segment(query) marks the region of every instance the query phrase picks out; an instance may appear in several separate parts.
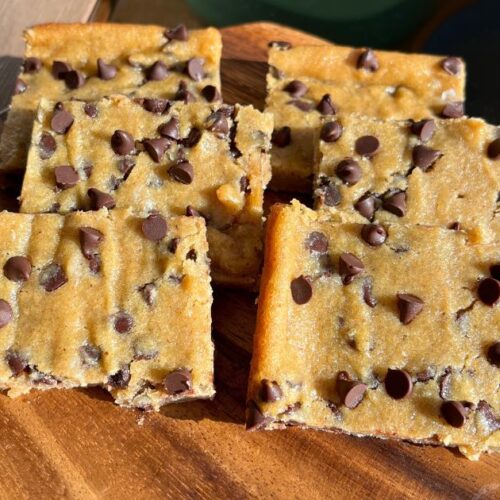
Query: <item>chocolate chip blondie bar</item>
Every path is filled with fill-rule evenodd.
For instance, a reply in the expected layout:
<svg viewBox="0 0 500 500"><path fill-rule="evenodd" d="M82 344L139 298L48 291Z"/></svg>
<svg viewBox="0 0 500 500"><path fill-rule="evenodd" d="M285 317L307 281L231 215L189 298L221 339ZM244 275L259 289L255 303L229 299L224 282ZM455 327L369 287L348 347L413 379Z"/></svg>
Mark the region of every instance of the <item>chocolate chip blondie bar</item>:
<svg viewBox="0 0 500 500"><path fill-rule="evenodd" d="M333 219L342 222L365 222L372 221L415 224L434 224L456 229L460 227L466 231L470 242L477 243L500 241L500 199L500 130L479 119L425 119L417 121L383 121L370 118L344 115L337 120L333 119L326 121L319 130L315 187L316 207L330 211Z"/></svg>
<svg viewBox="0 0 500 500"><path fill-rule="evenodd" d="M55 214L32 215L1 212L0 217L1 230L0 255L3 271L0 280L0 386L12 397L37 389L102 386L108 389L119 405L156 410L165 403L195 398L213 397L213 348L211 340L211 295L205 224L201 218L167 217L158 212L139 216L127 210L108 211L104 209L97 212L76 212L65 217Z"/></svg>
<svg viewBox="0 0 500 500"><path fill-rule="evenodd" d="M163 101L152 109L148 98L129 99L123 96L112 96L92 103L75 100L57 104L42 99L33 130L32 142L21 197L21 211L29 213L52 212L67 213L78 209L117 208L131 207L140 211L159 210L170 214L202 217L206 219L213 278L219 283L249 286L254 284L260 270L262 247L262 221L263 191L270 178L269 148L272 129L272 116L261 113L250 106L231 106L203 103L186 104Z"/></svg>
<svg viewBox="0 0 500 500"><path fill-rule="evenodd" d="M247 425L250 429L270 429L293 425L340 431L361 436L375 436L457 447L470 458L475 458L482 452L500 449L500 249L498 245L469 245L463 232L435 227L385 223L378 224L337 223L294 202L292 206L274 205L268 224L265 266L263 274L249 390Z"/></svg>
<svg viewBox="0 0 500 500"><path fill-rule="evenodd" d="M40 99L45 98L58 101L74 98L93 100L115 93L173 99L186 102L196 100L211 101L220 100L220 74L221 38L219 32L213 28L189 31L182 25L172 29L158 26L99 23L82 24L51 24L39 25L27 30L24 35L26 43L25 60L15 88L11 107L0 143L0 170L7 171L24 169L34 115Z"/></svg>
<svg viewBox="0 0 500 500"><path fill-rule="evenodd" d="M420 119L432 116L458 117L463 114L465 66L462 60L454 57L443 58L435 56L378 51L331 45L290 47L286 44L271 44L268 58L270 67L267 77L268 96L266 102L268 111L273 113L275 120L272 156L273 179L272 186L279 189L309 191L312 178L313 156L313 132L322 116L343 115L354 113L386 119Z"/></svg>

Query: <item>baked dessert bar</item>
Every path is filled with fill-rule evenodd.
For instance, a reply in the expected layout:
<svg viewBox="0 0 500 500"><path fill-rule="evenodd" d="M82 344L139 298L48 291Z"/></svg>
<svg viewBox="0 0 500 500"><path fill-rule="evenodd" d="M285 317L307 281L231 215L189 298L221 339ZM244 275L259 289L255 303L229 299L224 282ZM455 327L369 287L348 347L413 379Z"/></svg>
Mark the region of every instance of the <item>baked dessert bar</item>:
<svg viewBox="0 0 500 500"><path fill-rule="evenodd" d="M341 115L354 113L386 119L419 119L435 116L455 117L463 114L465 66L462 60L454 57L447 58L425 55L378 51L331 45L290 47L286 44L271 44L268 58L270 67L267 77L267 110L273 113L275 119L274 146L272 151L273 187L286 190L310 191L312 178L313 156L313 132L322 116Z"/></svg>
<svg viewBox="0 0 500 500"><path fill-rule="evenodd" d="M385 223L381 224L335 223L293 201L292 206L274 205L268 222L265 265L262 280L249 390L247 425L250 429L274 429L292 425L344 432L360 436L373 436L458 447L468 458L477 458L481 452L500 450L500 247L496 245L468 245L464 232L435 227Z"/></svg>
<svg viewBox="0 0 500 500"><path fill-rule="evenodd" d="M315 190L316 207L328 210L335 221L365 223L369 221L416 224L426 224L465 229L471 243L482 243L500 240L499 194L500 190L500 130L479 119L425 119L418 121L382 121L370 118L344 115L337 120L327 120L319 130Z"/></svg>
<svg viewBox="0 0 500 500"><path fill-rule="evenodd" d="M137 216L126 210L103 211L76 212L65 217L55 214L31 215L0 212L0 225L3 237L0 242L2 273L0 277L0 326L1 332L0 387L14 397L36 389L102 386L109 389L118 405L158 410L161 405L186 399L213 397L213 348L211 340L211 294L205 226L202 218L168 217L158 212Z"/></svg>
<svg viewBox="0 0 500 500"><path fill-rule="evenodd" d="M0 170L4 172L24 169L34 115L40 99L44 98L59 101L75 98L92 100L115 93L190 101L195 100L212 101L220 99L220 76L221 38L219 32L213 28L189 31L182 25L172 29L159 26L100 23L82 24L47 24L35 26L27 30L24 35L26 43L25 58L21 73L17 81L11 107L0 143ZM152 100L150 106L160 105L158 100Z"/></svg>
<svg viewBox="0 0 500 500"><path fill-rule="evenodd" d="M200 216L206 218L213 278L219 283L247 286L253 285L260 270L262 247L262 221L263 191L270 178L269 156L272 116L261 113L250 106L231 106L203 103L166 103L165 108L158 112L145 107L145 99L130 99L123 96L112 96L90 104L75 100L57 104L42 99L37 115L21 197L21 211L29 213L52 212L66 213L80 209L93 209L103 207L131 208L141 211L159 210L174 215ZM90 105L93 113L87 113Z"/></svg>

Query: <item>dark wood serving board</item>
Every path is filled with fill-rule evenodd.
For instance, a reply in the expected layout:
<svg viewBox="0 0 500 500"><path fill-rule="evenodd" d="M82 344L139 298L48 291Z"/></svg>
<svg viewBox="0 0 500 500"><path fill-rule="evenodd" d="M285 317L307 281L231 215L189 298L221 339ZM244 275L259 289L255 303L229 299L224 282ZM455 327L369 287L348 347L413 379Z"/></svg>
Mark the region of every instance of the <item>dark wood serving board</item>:
<svg viewBox="0 0 500 500"><path fill-rule="evenodd" d="M500 455L485 456L478 462L471 462L451 450L372 439L363 439L337 434L291 429L283 431L248 433L244 430L245 395L256 309L256 294L222 289L215 291L213 314L213 335L216 347L216 400L169 406L157 415L119 409L104 390L55 390L31 395L15 400L0 396L0 498L236 498L472 498L500 498ZM268 40L287 40L293 43L323 43L319 39L281 26L261 23L224 28L223 95L228 102L251 103L262 109L265 95L266 49ZM268 194L268 203L279 200L281 195ZM3 206L11 206L9 200L3 197Z"/></svg>

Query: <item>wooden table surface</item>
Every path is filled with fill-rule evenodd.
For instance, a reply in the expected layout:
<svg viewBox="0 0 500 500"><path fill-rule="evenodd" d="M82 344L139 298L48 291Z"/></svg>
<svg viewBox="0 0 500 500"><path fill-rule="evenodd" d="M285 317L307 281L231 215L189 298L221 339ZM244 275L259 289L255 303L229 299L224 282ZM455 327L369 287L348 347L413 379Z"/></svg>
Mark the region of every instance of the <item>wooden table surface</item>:
<svg viewBox="0 0 500 500"><path fill-rule="evenodd" d="M214 400L173 405L157 414L123 410L115 406L107 393L100 389L76 390L56 390L32 394L16 400L0 395L0 498L242 498L426 498L500 498L500 455L485 456L478 462L470 462L451 450L304 430L290 429L283 431L248 433L244 431L245 394L255 317L255 293L219 289L214 292L213 333L216 349L216 396ZM270 39L285 39L294 43L319 41L313 37L279 26L261 23L223 29L224 50L222 68L223 94L226 101L250 103L263 108L266 47ZM268 204L282 196L268 193Z"/></svg>

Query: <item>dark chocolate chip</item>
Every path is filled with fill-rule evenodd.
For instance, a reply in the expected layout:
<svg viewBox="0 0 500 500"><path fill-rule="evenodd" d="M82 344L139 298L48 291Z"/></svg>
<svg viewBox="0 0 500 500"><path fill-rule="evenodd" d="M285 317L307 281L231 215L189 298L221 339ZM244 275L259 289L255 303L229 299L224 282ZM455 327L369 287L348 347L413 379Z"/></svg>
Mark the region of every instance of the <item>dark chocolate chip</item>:
<svg viewBox="0 0 500 500"><path fill-rule="evenodd" d="M178 101L182 101L185 103L190 103L195 101L196 100L193 94L187 90L187 86L186 82L182 81L179 84L179 85L178 89L174 97L174 100Z"/></svg>
<svg viewBox="0 0 500 500"><path fill-rule="evenodd" d="M169 251L170 252L174 254L175 254L179 244L180 240L179 238L172 238L169 242L167 247Z"/></svg>
<svg viewBox="0 0 500 500"><path fill-rule="evenodd" d="M78 173L76 171L72 166L66 165L61 166L54 167L55 182L57 187L63 190L70 188L74 186L78 183L79 179Z"/></svg>
<svg viewBox="0 0 500 500"><path fill-rule="evenodd" d="M284 396L281 389L276 381L271 381L266 379L262 379L259 394L260 399L264 402L269 403L274 402L279 400Z"/></svg>
<svg viewBox="0 0 500 500"><path fill-rule="evenodd" d="M435 132L436 126L434 120L430 119L424 119L419 121L411 123L410 128L411 133L417 136L420 141L425 142L431 139Z"/></svg>
<svg viewBox="0 0 500 500"><path fill-rule="evenodd" d="M480 300L485 304L491 306L495 305L499 302L500 298L500 281L496 279L492 278L485 278L480 281L477 289L477 293Z"/></svg>
<svg viewBox="0 0 500 500"><path fill-rule="evenodd" d="M337 109L334 103L333 102L330 94L325 94L321 99L316 108L322 115L334 115L337 113Z"/></svg>
<svg viewBox="0 0 500 500"><path fill-rule="evenodd" d="M289 145L291 141L291 130L289 126L285 126L279 129L275 129L272 133L271 141L273 145L277 146L277 147L281 148L285 147Z"/></svg>
<svg viewBox="0 0 500 500"><path fill-rule="evenodd" d="M495 264L491 265L489 269L491 277L499 281L500 281L500 262L499 264Z"/></svg>
<svg viewBox="0 0 500 500"><path fill-rule="evenodd" d="M426 382L434 378L435 374L434 370L430 368L426 368L425 370L420 371L416 373L415 377L417 382L425 383Z"/></svg>
<svg viewBox="0 0 500 500"><path fill-rule="evenodd" d="M339 205L341 201L341 195L339 190L337 186L330 182L322 186L321 187L321 194L324 204L331 207Z"/></svg>
<svg viewBox="0 0 500 500"><path fill-rule="evenodd" d="M464 116L464 103L460 101L455 102L451 102L445 105L441 112L441 118L459 118Z"/></svg>
<svg viewBox="0 0 500 500"><path fill-rule="evenodd" d="M251 431L262 429L272 422L272 418L264 416L257 405L254 401L250 401L247 403L246 414L246 430Z"/></svg>
<svg viewBox="0 0 500 500"><path fill-rule="evenodd" d="M484 400L480 400L477 406L477 410L486 422L487 426L493 432L500 430L500 416L498 417L496 416L492 407Z"/></svg>
<svg viewBox="0 0 500 500"><path fill-rule="evenodd" d="M374 156L378 152L380 145L379 140L375 136L367 135L358 138L355 142L355 150L359 155L370 158Z"/></svg>
<svg viewBox="0 0 500 500"><path fill-rule="evenodd" d="M246 194L250 193L251 192L250 181L248 176L242 176L240 179L240 191Z"/></svg>
<svg viewBox="0 0 500 500"><path fill-rule="evenodd" d="M425 172L431 169L437 160L442 157L442 152L423 145L416 145L413 149L412 155L413 163L416 166L421 168Z"/></svg>
<svg viewBox="0 0 500 500"><path fill-rule="evenodd" d="M487 358L489 362L499 368L500 368L500 341L497 341L490 345L487 351Z"/></svg>
<svg viewBox="0 0 500 500"><path fill-rule="evenodd" d="M370 220L372 219L375 213L376 209L376 199L373 195L369 194L364 194L354 205L354 207L361 215Z"/></svg>
<svg viewBox="0 0 500 500"><path fill-rule="evenodd" d="M406 213L406 192L400 191L390 195L386 198L384 200L382 205L385 210L390 212L399 217L403 217Z"/></svg>
<svg viewBox="0 0 500 500"><path fill-rule="evenodd" d="M222 138L226 137L229 131L229 126L227 118L221 113L215 111L209 118L209 125L206 129L210 131L217 137Z"/></svg>
<svg viewBox="0 0 500 500"><path fill-rule="evenodd" d="M186 260L187 259L191 260L196 261L197 257L197 253L195 249L191 249L187 252L186 256Z"/></svg>
<svg viewBox="0 0 500 500"><path fill-rule="evenodd" d="M192 379L191 372L186 369L177 369L168 374L164 379L163 383L166 390L168 394L173 395L178 395L190 391L192 388Z"/></svg>
<svg viewBox="0 0 500 500"><path fill-rule="evenodd" d="M186 160L182 160L172 166L168 171L170 176L176 181L183 184L189 184L193 181L194 177L194 170L192 165Z"/></svg>
<svg viewBox="0 0 500 500"><path fill-rule="evenodd" d="M84 110L85 114L91 118L96 118L98 114L97 106L94 104L90 103L86 103L84 106Z"/></svg>
<svg viewBox="0 0 500 500"><path fill-rule="evenodd" d="M121 130L115 130L111 138L111 146L114 152L118 155L125 155L130 154L135 152L135 143L134 139L131 134L125 131Z"/></svg>
<svg viewBox="0 0 500 500"><path fill-rule="evenodd" d="M397 400L401 399L406 398L411 395L413 388L413 383L411 377L405 370L397 369L388 369L386 377L384 382L386 391L390 397Z"/></svg>
<svg viewBox="0 0 500 500"><path fill-rule="evenodd" d="M150 306L154 305L157 295L157 288L155 284L153 283L148 283L138 289L147 305Z"/></svg>
<svg viewBox="0 0 500 500"><path fill-rule="evenodd" d="M186 69L186 73L195 81L199 81L203 79L204 75L204 70L203 68L205 61L203 58L192 58L187 62Z"/></svg>
<svg viewBox="0 0 500 500"><path fill-rule="evenodd" d="M171 29L165 31L165 37L169 40L183 41L187 41L188 39L188 31L185 25L184 24L180 24L175 27Z"/></svg>
<svg viewBox="0 0 500 500"><path fill-rule="evenodd" d="M191 148L195 146L200 140L202 136L202 134L201 130L195 127L193 127L188 134L188 135L183 141L183 145L187 148Z"/></svg>
<svg viewBox="0 0 500 500"><path fill-rule="evenodd" d="M463 64L461 59L457 57L447 57L441 61L441 65L445 72L446 72L451 75L458 75L462 70Z"/></svg>
<svg viewBox="0 0 500 500"><path fill-rule="evenodd" d="M131 158L123 158L119 160L118 164L118 168L120 172L124 174L123 176L123 180L126 180L128 178L136 164L135 160Z"/></svg>
<svg viewBox="0 0 500 500"><path fill-rule="evenodd" d="M350 409L356 408L361 402L367 389L367 385L361 382L351 379L347 372L342 371L338 373L336 383L336 390L340 400L343 405Z"/></svg>
<svg viewBox="0 0 500 500"><path fill-rule="evenodd" d="M179 122L177 118L173 117L170 120L163 124L158 127L158 133L162 136L173 140L177 140L180 138L179 127Z"/></svg>
<svg viewBox="0 0 500 500"><path fill-rule="evenodd" d="M127 313L123 311L121 311L114 315L113 324L115 331L121 334L126 334L130 332L134 325L133 317Z"/></svg>
<svg viewBox="0 0 500 500"><path fill-rule="evenodd" d="M41 135L39 145L39 155L42 160L49 159L53 155L57 148L57 144L53 136L49 132L44 131Z"/></svg>
<svg viewBox="0 0 500 500"><path fill-rule="evenodd" d="M43 268L40 273L39 280L40 286L42 286L47 292L51 292L56 290L65 284L69 280L60 264L54 263L50 263Z"/></svg>
<svg viewBox="0 0 500 500"><path fill-rule="evenodd" d="M487 150L487 154L489 158L493 160L497 160L500 159L500 138L497 138L490 143Z"/></svg>
<svg viewBox="0 0 500 500"><path fill-rule="evenodd" d="M118 389L127 387L130 381L131 376L129 367L125 366L114 374L110 375L108 379L108 384L113 388L118 388Z"/></svg>
<svg viewBox="0 0 500 500"><path fill-rule="evenodd" d="M362 171L357 161L349 158L340 161L335 170L337 177L341 179L345 184L350 185L354 185L360 180L362 175Z"/></svg>
<svg viewBox="0 0 500 500"><path fill-rule="evenodd" d="M154 98L144 98L142 102L142 107L147 111L156 114L161 114L167 112L170 107L170 102L164 99Z"/></svg>
<svg viewBox="0 0 500 500"><path fill-rule="evenodd" d="M22 79L18 78L17 77L14 89L14 95L16 95L24 93L27 89L27 85Z"/></svg>
<svg viewBox="0 0 500 500"><path fill-rule="evenodd" d="M24 73L36 73L40 71L42 67L42 63L40 59L35 57L29 57L24 60L23 65L23 69Z"/></svg>
<svg viewBox="0 0 500 500"><path fill-rule="evenodd" d="M342 135L343 129L339 122L335 121L336 122L328 122L324 124L321 130L320 137L322 140L328 143L336 142Z"/></svg>
<svg viewBox="0 0 500 500"><path fill-rule="evenodd" d="M167 232L167 223L165 219L162 215L158 214L152 214L142 221L141 228L144 235L148 240L155 241L159 241L164 238Z"/></svg>
<svg viewBox="0 0 500 500"><path fill-rule="evenodd" d="M303 305L310 301L313 292L311 284L311 277L301 275L291 281L291 291L292 297L295 303L299 305Z"/></svg>
<svg viewBox="0 0 500 500"><path fill-rule="evenodd" d="M457 221L451 223L447 226L449 230L460 231L462 228L461 224Z"/></svg>
<svg viewBox="0 0 500 500"><path fill-rule="evenodd" d="M100 79L105 80L110 80L114 78L117 74L117 68L114 66L105 62L104 61L103 59L99 58L97 60L97 65L98 75Z"/></svg>
<svg viewBox="0 0 500 500"><path fill-rule="evenodd" d="M221 101L222 99L221 95L219 91L215 86L211 85L206 85L201 91L202 96L209 102L212 103L212 102Z"/></svg>
<svg viewBox="0 0 500 500"><path fill-rule="evenodd" d="M168 69L166 65L161 61L157 61L147 70L147 79L151 81L159 81L163 80L167 77L168 73Z"/></svg>
<svg viewBox="0 0 500 500"><path fill-rule="evenodd" d="M91 227L84 226L80 228L79 233L80 244L82 252L85 258L91 260L98 252L98 247L100 243L104 240L104 235L98 230Z"/></svg>
<svg viewBox="0 0 500 500"><path fill-rule="evenodd" d="M202 216L200 212L196 209L190 205L189 204L186 208L186 213L185 211L186 216L191 217L200 217Z"/></svg>
<svg viewBox="0 0 500 500"><path fill-rule="evenodd" d="M316 252L322 254L327 252L329 243L326 235L318 231L312 231L308 236L305 241L305 245L307 249L308 249L312 252Z"/></svg>
<svg viewBox="0 0 500 500"><path fill-rule="evenodd" d="M371 277L367 277L363 282L362 290L363 294L363 299L366 304L371 308L376 307L377 303L377 299L373 296L373 281Z"/></svg>
<svg viewBox="0 0 500 500"><path fill-rule="evenodd" d="M314 107L314 104L310 102L303 101L299 99L293 99L289 101L288 100L287 104L293 105L303 112L307 112L311 111Z"/></svg>
<svg viewBox="0 0 500 500"><path fill-rule="evenodd" d="M8 259L3 267L3 271L6 278L12 281L17 282L23 282L28 280L31 274L32 267L29 259L23 256L13 256Z"/></svg>
<svg viewBox="0 0 500 500"><path fill-rule="evenodd" d="M2 328L8 324L12 319L13 317L13 313L12 309L10 305L6 300L0 299L0 328Z"/></svg>
<svg viewBox="0 0 500 500"><path fill-rule="evenodd" d="M376 72L379 68L379 64L375 54L372 49L366 49L360 54L357 60L357 69L364 69L371 72Z"/></svg>
<svg viewBox="0 0 500 500"><path fill-rule="evenodd" d="M268 47L271 48L275 48L281 50L289 50L292 46L292 44L287 41L276 40L268 42Z"/></svg>
<svg viewBox="0 0 500 500"><path fill-rule="evenodd" d="M290 96L295 98L299 98L306 94L308 89L306 85L300 81L298 80L292 80L285 86L283 90L287 92Z"/></svg>
<svg viewBox="0 0 500 500"><path fill-rule="evenodd" d="M79 88L83 86L85 82L85 76L80 71L76 70L71 70L71 71L64 73L64 79L66 86L70 89L75 89Z"/></svg>
<svg viewBox="0 0 500 500"><path fill-rule="evenodd" d="M109 194L101 191L95 188L90 188L87 193L90 199L91 205L91 210L98 210L105 207L106 208L111 209L115 207L115 201L113 197Z"/></svg>
<svg viewBox="0 0 500 500"><path fill-rule="evenodd" d="M349 284L353 281L355 277L364 271L364 265L360 259L353 254L344 252L340 255L339 260L339 273L342 279L343 284L345 285Z"/></svg>
<svg viewBox="0 0 500 500"><path fill-rule="evenodd" d="M142 143L146 151L149 155L156 163L160 162L162 157L166 151L170 146L170 142L167 138L143 139Z"/></svg>
<svg viewBox="0 0 500 500"><path fill-rule="evenodd" d="M448 424L454 427L458 428L462 427L465 423L467 416L467 411L465 406L461 402L455 401L446 401L441 404L441 414Z"/></svg>
<svg viewBox="0 0 500 500"><path fill-rule="evenodd" d="M80 347L79 352L81 361L83 365L88 366L93 366L97 365L100 360L102 355L102 351L99 347L91 344L86 343Z"/></svg>
<svg viewBox="0 0 500 500"><path fill-rule="evenodd" d="M387 232L383 226L378 224L366 224L362 226L361 235L364 241L371 246L380 246L386 241L387 237Z"/></svg>
<svg viewBox="0 0 500 500"><path fill-rule="evenodd" d="M64 134L68 132L74 122L74 118L72 114L64 110L58 110L56 109L53 114L51 121L51 127L53 131L59 134Z"/></svg>
<svg viewBox="0 0 500 500"><path fill-rule="evenodd" d="M402 324L406 325L412 322L416 317L422 311L424 306L424 302L418 297L412 294L398 293L397 296L397 302L399 313L399 318Z"/></svg>
<svg viewBox="0 0 500 500"><path fill-rule="evenodd" d="M52 65L52 74L54 78L59 79L64 79L64 75L73 69L71 67L69 64L61 61L54 61Z"/></svg>

